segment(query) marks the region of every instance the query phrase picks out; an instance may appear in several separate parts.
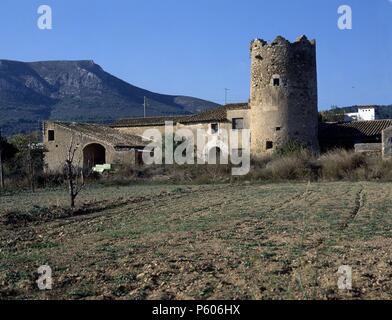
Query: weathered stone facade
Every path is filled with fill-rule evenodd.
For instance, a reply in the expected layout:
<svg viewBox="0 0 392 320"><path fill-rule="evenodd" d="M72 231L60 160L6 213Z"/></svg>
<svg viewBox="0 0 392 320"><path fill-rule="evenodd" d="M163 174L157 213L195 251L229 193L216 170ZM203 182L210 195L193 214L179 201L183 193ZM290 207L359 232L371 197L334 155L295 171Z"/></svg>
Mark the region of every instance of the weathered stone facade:
<svg viewBox="0 0 392 320"><path fill-rule="evenodd" d="M139 137L132 137L118 135L116 130L109 128L97 125L69 123L65 123L46 121L43 127L43 141L45 148L45 170L48 172L62 172L70 147L76 149L74 160L74 165L79 167L90 168L97 164L103 164L107 163L111 164L134 165L138 160L138 152L145 145Z"/></svg>
<svg viewBox="0 0 392 320"><path fill-rule="evenodd" d="M272 151L290 140L295 140L307 146L317 153L319 149L317 136L318 132L318 117L316 51L315 41L310 41L303 35L296 41L292 43L281 37L277 37L271 44L258 39L251 42L251 81L250 104L251 151L252 155L261 155Z"/></svg>
<svg viewBox="0 0 392 320"><path fill-rule="evenodd" d="M355 144L354 147L356 153L360 153L368 155L377 156L381 156L382 146L382 144L380 143L361 143L359 144Z"/></svg>
<svg viewBox="0 0 392 320"><path fill-rule="evenodd" d="M392 160L392 127L390 127L382 131L382 154L384 159L387 160Z"/></svg>
<svg viewBox="0 0 392 320"><path fill-rule="evenodd" d="M244 105L238 105L237 110L234 105L230 105L230 108L226 109L224 118L213 119L213 117L208 121L199 121L191 119L191 117L185 117L173 123L173 130L175 132L181 129L189 129L195 138L197 135L197 130L203 130L213 136L219 137L221 131L224 130L228 133L234 129L232 127L233 123L233 119L243 119L243 129L250 129L250 124L249 109L242 106ZM153 125L145 125L142 123L138 125L126 126L117 126L115 123L112 127L123 133L144 137L146 130L155 129L161 132L162 135L165 135L165 124L163 121L162 123ZM216 135L211 134L211 124L218 124L218 131ZM235 147L242 148L241 140L239 140L239 145ZM241 133L241 128L237 132ZM227 152L231 153L232 149ZM144 122L142 118L140 122ZM229 137L230 148L230 135Z"/></svg>

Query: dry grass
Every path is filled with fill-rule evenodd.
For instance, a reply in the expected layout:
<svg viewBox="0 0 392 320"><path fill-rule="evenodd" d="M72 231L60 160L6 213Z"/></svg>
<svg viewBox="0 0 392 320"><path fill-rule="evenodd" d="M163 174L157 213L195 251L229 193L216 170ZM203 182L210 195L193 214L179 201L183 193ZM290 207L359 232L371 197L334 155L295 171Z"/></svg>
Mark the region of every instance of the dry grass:
<svg viewBox="0 0 392 320"><path fill-rule="evenodd" d="M366 172L368 168L368 159L362 154L355 153L344 150L335 150L327 153L321 156L319 160L322 169L321 173L321 177L326 180L346 180L355 179L361 176L361 175L357 173L362 172L362 168ZM363 178L367 178L364 175Z"/></svg>
<svg viewBox="0 0 392 320"><path fill-rule="evenodd" d="M392 161L384 161L378 157L371 157L349 151L337 149L324 154L319 157L304 149L298 150L277 155L266 156L258 159L253 159L251 169L248 175L241 177L231 177L231 169L229 165L198 165L180 166L176 165L148 167L132 171L132 175L121 172L111 178L114 183L130 179L134 181L140 180L169 183L179 183L200 184L219 183L231 181L267 181L272 182L297 181L392 181Z"/></svg>
<svg viewBox="0 0 392 320"><path fill-rule="evenodd" d="M273 157L256 162L250 176L255 180L282 181L288 181L292 180L299 181L392 181L392 161L384 161L378 157L372 157L344 150L337 149L329 152L322 155L318 158L306 150L302 150L285 155Z"/></svg>
<svg viewBox="0 0 392 320"><path fill-rule="evenodd" d="M194 185L203 184L218 184L236 181L271 182L300 181L392 181L392 161L384 161L379 157L371 157L342 149L332 150L318 157L305 149L299 149L268 156L252 160L249 174L241 177L233 177L231 165L157 165L153 166L117 168L116 171L102 177L98 175L91 175L85 180L89 185L118 186L126 186L138 184L190 184ZM43 188L62 187L65 181L61 175L40 177L38 187ZM22 189L28 189L26 180L6 181L9 192L18 192Z"/></svg>

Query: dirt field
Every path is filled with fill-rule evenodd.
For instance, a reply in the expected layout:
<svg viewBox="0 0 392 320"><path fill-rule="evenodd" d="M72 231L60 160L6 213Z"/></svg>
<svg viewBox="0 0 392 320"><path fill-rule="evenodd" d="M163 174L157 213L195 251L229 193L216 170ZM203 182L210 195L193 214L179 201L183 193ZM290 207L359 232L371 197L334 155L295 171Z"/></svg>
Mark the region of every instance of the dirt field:
<svg viewBox="0 0 392 320"><path fill-rule="evenodd" d="M39 298L44 299L326 299L392 299L392 184L372 183L341 183L303 184L174 186L95 187L84 191L78 203L99 201L99 210L61 218L25 221L21 223L6 224L6 211L17 210L39 213L42 207L66 205L66 193L58 190L1 197L0 236L0 299ZM53 271L53 290L44 292L38 290L36 283L38 266L49 264ZM351 291L338 290L338 268L343 265L351 265L353 274L353 287Z"/></svg>

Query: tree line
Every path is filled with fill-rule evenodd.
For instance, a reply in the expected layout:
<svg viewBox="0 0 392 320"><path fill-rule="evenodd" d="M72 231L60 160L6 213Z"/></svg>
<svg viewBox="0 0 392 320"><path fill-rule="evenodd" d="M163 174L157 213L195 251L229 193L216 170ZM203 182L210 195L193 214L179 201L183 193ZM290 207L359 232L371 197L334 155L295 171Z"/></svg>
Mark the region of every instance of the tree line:
<svg viewBox="0 0 392 320"><path fill-rule="evenodd" d="M67 183L71 208L75 207L75 200L85 185L85 174L79 164L75 157L78 147L75 143L73 136L70 142L67 154L64 160L64 164L63 173L58 176L48 176L44 170L45 162L44 164L45 149L39 133L20 134L13 136L8 139L2 135L0 130L0 190L1 192L7 188L15 188L19 189L28 186L34 193L37 187L45 187L49 183L62 184L65 180ZM57 182L52 180L57 178Z"/></svg>
<svg viewBox="0 0 392 320"><path fill-rule="evenodd" d="M38 133L20 134L8 138L0 134L0 187L3 191L7 187L14 187L29 186L34 193L38 183L42 183L42 179L44 166L44 149L40 137Z"/></svg>

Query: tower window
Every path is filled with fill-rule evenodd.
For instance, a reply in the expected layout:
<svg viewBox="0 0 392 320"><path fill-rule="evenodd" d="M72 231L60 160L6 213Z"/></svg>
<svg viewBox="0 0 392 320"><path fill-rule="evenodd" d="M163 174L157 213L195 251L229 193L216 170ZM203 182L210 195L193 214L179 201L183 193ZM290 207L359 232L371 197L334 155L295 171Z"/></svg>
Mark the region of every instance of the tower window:
<svg viewBox="0 0 392 320"><path fill-rule="evenodd" d="M274 78L273 81L273 86L280 86L280 79L278 78Z"/></svg>
<svg viewBox="0 0 392 320"><path fill-rule="evenodd" d="M213 134L218 133L219 127L218 123L212 123L211 126L211 133Z"/></svg>
<svg viewBox="0 0 392 320"><path fill-rule="evenodd" d="M55 139L55 135L54 130L48 130L48 141L54 141Z"/></svg>
<svg viewBox="0 0 392 320"><path fill-rule="evenodd" d="M276 127L276 131L280 131L281 129L281 127Z"/></svg>
<svg viewBox="0 0 392 320"><path fill-rule="evenodd" d="M266 150L274 149L273 148L273 142L271 141L267 141L266 144Z"/></svg>
<svg viewBox="0 0 392 320"><path fill-rule="evenodd" d="M240 130L244 128L244 119L242 118L233 118L232 121L232 129L235 130Z"/></svg>

